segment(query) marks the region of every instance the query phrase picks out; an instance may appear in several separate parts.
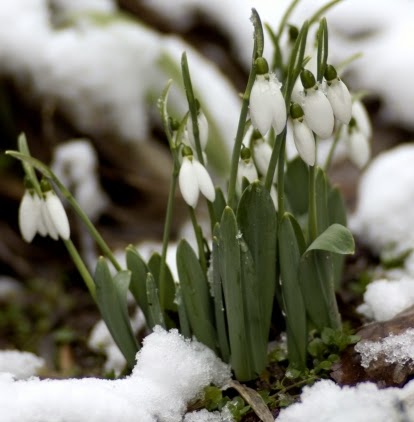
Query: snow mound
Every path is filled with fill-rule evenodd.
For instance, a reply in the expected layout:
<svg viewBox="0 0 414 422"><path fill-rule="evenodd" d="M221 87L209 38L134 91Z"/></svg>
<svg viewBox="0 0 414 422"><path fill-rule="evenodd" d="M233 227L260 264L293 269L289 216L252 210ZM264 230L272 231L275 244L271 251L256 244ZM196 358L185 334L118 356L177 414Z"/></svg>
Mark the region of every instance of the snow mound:
<svg viewBox="0 0 414 422"><path fill-rule="evenodd" d="M0 405L2 422L52 422L56 421L75 422L99 422L103 421L136 422L181 422L188 402L202 393L203 388L211 383L221 386L230 378L230 368L219 360L211 350L198 342L185 339L175 329L168 332L159 327L145 339L143 347L137 355L137 363L131 375L125 379L107 380L94 378L58 380L32 378L26 381L18 381L10 374L0 374Z"/></svg>
<svg viewBox="0 0 414 422"><path fill-rule="evenodd" d="M11 375L16 379L25 379L37 374L38 370L42 368L45 364L45 361L41 358L31 353L27 352L23 352L12 350L2 350L0 353L0 376L7 372L7 377Z"/></svg>
<svg viewBox="0 0 414 422"><path fill-rule="evenodd" d="M294 404L282 411L276 421L281 422L301 422L306 421L329 422L365 422L369 421L382 422L409 420L414 417L414 409L412 403L407 398L414 393L414 381L408 384L402 389L397 388L379 389L372 383L363 383L353 387L341 387L329 380L322 380L309 387L304 387L301 397L301 403Z"/></svg>
<svg viewBox="0 0 414 422"><path fill-rule="evenodd" d="M396 255L414 247L414 233L412 229L414 225L414 165L414 144L404 144L378 155L373 161L362 176L359 184L358 199L356 210L349 223L351 230L356 234L374 251L378 253L382 251L393 249Z"/></svg>

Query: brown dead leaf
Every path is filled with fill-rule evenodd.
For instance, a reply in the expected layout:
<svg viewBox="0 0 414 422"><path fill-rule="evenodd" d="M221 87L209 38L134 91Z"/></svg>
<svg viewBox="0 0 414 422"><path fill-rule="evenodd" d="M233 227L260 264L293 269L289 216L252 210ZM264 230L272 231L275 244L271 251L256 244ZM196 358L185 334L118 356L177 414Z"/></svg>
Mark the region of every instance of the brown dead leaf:
<svg viewBox="0 0 414 422"><path fill-rule="evenodd" d="M342 355L340 361L334 365L331 377L337 382L342 385L352 385L361 382L368 381L375 382L379 387L402 386L410 376L414 375L414 365L402 365L386 362L385 357L379 356L375 362L371 362L368 368L361 367L361 357L359 353L355 351L354 346L349 346ZM378 342L392 334L397 335L401 334L410 328L414 328L414 307L411 307L399 314L394 318L388 321L371 323L361 328L356 334L363 340Z"/></svg>

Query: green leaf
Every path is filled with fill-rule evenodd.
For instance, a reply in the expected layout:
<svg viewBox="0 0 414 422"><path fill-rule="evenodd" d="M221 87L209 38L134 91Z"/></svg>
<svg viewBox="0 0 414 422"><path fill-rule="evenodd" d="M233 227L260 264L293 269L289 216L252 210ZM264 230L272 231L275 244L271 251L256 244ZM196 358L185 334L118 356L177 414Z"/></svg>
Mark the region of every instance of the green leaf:
<svg viewBox="0 0 414 422"><path fill-rule="evenodd" d="M166 328L164 317L160 304L157 286L153 276L149 271L146 277L146 290L148 306L149 316L149 325L152 330L156 325L160 325L164 328Z"/></svg>
<svg viewBox="0 0 414 422"><path fill-rule="evenodd" d="M98 306L101 314L113 338L127 361L128 367L131 368L135 365L135 356L140 347L133 333L128 313L127 296L131 275L130 271L120 271L113 279L105 259L101 257L98 261L95 272L94 279L96 286L96 297Z"/></svg>
<svg viewBox="0 0 414 422"><path fill-rule="evenodd" d="M173 277L169 268L166 263L165 273L165 277L164 281L165 283L165 307L164 311L168 310L170 311L177 312L177 306L175 302L175 285ZM160 268L162 259L159 253L154 252L151 256L148 262L148 266L150 271L154 277L155 282L158 289L160 289L159 282Z"/></svg>
<svg viewBox="0 0 414 422"><path fill-rule="evenodd" d="M316 212L317 221L318 235L324 231L329 225L329 215L327 194L328 190L328 184L325 172L319 167L316 168L315 186L315 190Z"/></svg>
<svg viewBox="0 0 414 422"><path fill-rule="evenodd" d="M149 321L148 305L146 289L146 280L147 274L149 270L145 262L140 255L132 245L131 245L126 248L126 264L131 273L131 279L129 288L135 299L138 305L143 312L147 321Z"/></svg>
<svg viewBox="0 0 414 422"><path fill-rule="evenodd" d="M214 326L214 317L209 289L207 282L206 276L203 272L197 257L193 250L186 240L181 240L177 249L177 266L180 282L181 292L192 331L198 340L206 345L213 350L216 351L216 334Z"/></svg>
<svg viewBox="0 0 414 422"><path fill-rule="evenodd" d="M297 237L300 233L294 227L297 223L292 215L285 213L281 220L279 228L279 253L280 271L282 287L282 293L285 307L286 319L286 328L287 334L289 362L295 367L301 369L306 368L307 328L305 306L299 282L299 276L298 272L301 255L301 247L304 243L304 239Z"/></svg>
<svg viewBox="0 0 414 422"><path fill-rule="evenodd" d="M187 338L191 338L192 336L191 327L190 329L190 324L183 299L180 285L177 285L176 290L176 300L177 304L180 327L179 331L182 335Z"/></svg>
<svg viewBox="0 0 414 422"><path fill-rule="evenodd" d="M215 200L212 205L213 205L214 212L217 220L212 224L214 228L214 224L220 221L221 217L225 207L226 207L226 200L222 191L219 187L214 188L216 189L216 195Z"/></svg>
<svg viewBox="0 0 414 422"><path fill-rule="evenodd" d="M288 200L289 209L295 216L307 214L308 210L308 184L309 172L308 167L304 161L300 157L296 157L295 159L287 163L287 168L285 176L285 193Z"/></svg>
<svg viewBox="0 0 414 422"><path fill-rule="evenodd" d="M259 330L255 335L254 346L254 355L262 356L261 363L255 370L260 374L264 368L266 361L267 350L271 320L277 282L276 276L277 256L277 217L272 198L261 182L257 181L250 185L243 193L237 212L237 223L242 237L240 238L242 275L246 275L246 282L249 289L244 291L245 296L247 323L256 319L257 325L254 331ZM248 266L252 266L254 273L250 275ZM257 305L252 303L257 301Z"/></svg>
<svg viewBox="0 0 414 422"><path fill-rule="evenodd" d="M264 48L264 38L263 29L259 14L256 10L257 9L252 8L252 11L251 20L253 24L254 28L254 47L255 57L253 57L253 60L257 58L262 56Z"/></svg>
<svg viewBox="0 0 414 422"><path fill-rule="evenodd" d="M212 258L211 264L212 266L212 276L214 299L215 319L216 323L219 347L220 347L220 356L225 362L229 362L230 354L229 342L226 323L226 313L223 295L222 283L219 266L219 248L218 243L219 233L219 226L217 223L214 228L213 235Z"/></svg>
<svg viewBox="0 0 414 422"><path fill-rule="evenodd" d="M353 237L351 232L345 227L339 224L332 224L321 234L313 241L306 251L306 253L313 250L321 250L341 254L354 254L355 245Z"/></svg>
<svg viewBox="0 0 414 422"><path fill-rule="evenodd" d="M251 356L245 330L245 325L246 317L244 307L244 297L242 291L242 285L240 261L240 249L238 239L239 234L235 216L231 207L226 207L223 213L220 225L220 236L218 240L219 256L219 266L225 300L231 355L231 365L236 375L237 379L244 381L253 379L256 375L251 362Z"/></svg>

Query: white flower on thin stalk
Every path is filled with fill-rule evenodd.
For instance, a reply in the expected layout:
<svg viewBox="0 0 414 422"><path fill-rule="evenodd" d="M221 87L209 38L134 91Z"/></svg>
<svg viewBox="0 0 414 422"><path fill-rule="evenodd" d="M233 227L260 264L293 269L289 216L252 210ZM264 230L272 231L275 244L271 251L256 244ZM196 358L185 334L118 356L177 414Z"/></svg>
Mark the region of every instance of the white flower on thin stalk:
<svg viewBox="0 0 414 422"><path fill-rule="evenodd" d="M56 240L60 237L63 239L68 240L70 236L70 228L67 216L63 206L59 198L50 190L46 192L44 198L40 198L32 189L25 191L19 209L19 227L23 238L26 242L30 243L38 232L42 237L48 235Z"/></svg>
<svg viewBox="0 0 414 422"><path fill-rule="evenodd" d="M272 147L262 138L254 140L254 145L253 149L254 153L254 160L257 168L260 175L265 176L267 173L272 153Z"/></svg>
<svg viewBox="0 0 414 422"><path fill-rule="evenodd" d="M183 151L184 155L180 169L179 176L179 184L182 195L186 203L193 208L195 208L197 204L200 191L212 203L215 199L215 189L213 183L209 174L203 165L192 156L191 148L185 147Z"/></svg>
<svg viewBox="0 0 414 422"><path fill-rule="evenodd" d="M19 207L18 216L18 222L21 234L24 240L29 243L32 241L38 231L38 222L41 217L41 199L37 195L32 189L27 189L24 194Z"/></svg>
<svg viewBox="0 0 414 422"><path fill-rule="evenodd" d="M304 118L304 113L302 108L299 104L295 103L290 106L290 113L292 120L293 137L296 148L300 156L308 165L313 166L315 165L316 157L316 147L314 135Z"/></svg>
<svg viewBox="0 0 414 422"><path fill-rule="evenodd" d="M281 133L285 127L287 118L285 101L281 91L281 84L275 75L268 72L268 65L265 59L261 57L256 60L255 64L257 75L250 94L250 115L252 124L264 137L272 126L276 134Z"/></svg>
<svg viewBox="0 0 414 422"><path fill-rule="evenodd" d="M366 110L361 101L355 100L352 106L352 117L348 126L342 126L341 140L343 140L347 148L347 154L351 161L360 168L363 168L368 162L371 156L371 150L370 139L372 135L372 127Z"/></svg>
<svg viewBox="0 0 414 422"><path fill-rule="evenodd" d="M326 95L330 103L335 117L341 122L347 125L350 121L352 116L352 98L350 93L347 87L343 82L337 75L335 68L331 65L327 65L325 72L326 88Z"/></svg>
<svg viewBox="0 0 414 422"><path fill-rule="evenodd" d="M243 179L245 178L249 183L253 183L254 181L258 179L258 175L257 170L251 156L251 152L249 148L243 147L240 154L241 156L238 166L236 185L236 191L239 196L242 194L243 186Z"/></svg>
<svg viewBox="0 0 414 422"><path fill-rule="evenodd" d="M301 99L300 104L304 112L304 118L308 126L320 139L328 139L332 134L334 126L334 116L332 107L329 101L322 91L317 83L313 74L309 70L304 69L301 74L301 79L304 90L294 97L297 99Z"/></svg>

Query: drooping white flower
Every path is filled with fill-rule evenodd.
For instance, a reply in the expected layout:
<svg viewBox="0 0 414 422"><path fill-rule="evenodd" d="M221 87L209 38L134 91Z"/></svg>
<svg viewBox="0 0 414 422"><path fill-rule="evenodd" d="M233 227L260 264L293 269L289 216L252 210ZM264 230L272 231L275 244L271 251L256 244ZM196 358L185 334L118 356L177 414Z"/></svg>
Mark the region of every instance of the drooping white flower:
<svg viewBox="0 0 414 422"><path fill-rule="evenodd" d="M298 152L300 156L308 165L313 166L315 165L316 157L316 149L314 136L312 131L309 127L304 119L294 119L292 124L293 126L293 136L295 145Z"/></svg>
<svg viewBox="0 0 414 422"><path fill-rule="evenodd" d="M38 221L40 217L41 209L41 199L37 196L35 192L31 192L30 190L26 190L24 194L19 207L18 218L18 222L21 234L24 240L29 243L33 240L38 230Z"/></svg>
<svg viewBox="0 0 414 422"><path fill-rule="evenodd" d="M372 127L367 113L364 106L360 100L355 100L352 106L352 117L348 126L342 126L340 141L343 141L347 148L347 152L348 156L353 163L360 168L363 168L368 162L371 156L371 150L370 139L372 135Z"/></svg>
<svg viewBox="0 0 414 422"><path fill-rule="evenodd" d="M243 183L243 179L246 178L250 184L254 182L254 181L258 179L258 175L256 167L251 157L250 151L247 153L244 151L248 149L245 147L242 151L243 154L243 150L247 156L240 159L238 166L236 186L236 191L238 195L242 195Z"/></svg>
<svg viewBox="0 0 414 422"><path fill-rule="evenodd" d="M276 135L282 132L286 124L287 115L285 101L281 92L281 84L274 74L265 72L257 74L250 96L250 115L253 126L258 130L264 137L273 125ZM263 58L259 58L261 64L265 63L264 69L268 69L267 64Z"/></svg>
<svg viewBox="0 0 414 422"><path fill-rule="evenodd" d="M204 151L207 145L208 139L208 123L206 117L203 112L199 111L197 118L199 132L199 136L200 144L202 151ZM189 145L194 151L196 151L196 147L191 116L189 116L187 122L187 130Z"/></svg>
<svg viewBox="0 0 414 422"><path fill-rule="evenodd" d="M200 192L212 203L215 199L215 191L213 183L209 174L203 165L192 156L184 156L181 166L179 176L179 184L182 195L187 204L194 208L196 207L198 201L199 193Z"/></svg>
<svg viewBox="0 0 414 422"><path fill-rule="evenodd" d="M321 139L326 139L331 136L334 128L334 116L331 104L320 88L313 75L309 70L304 69L300 75L303 88L303 91L296 93L294 100L300 104L304 112L304 118L309 128Z"/></svg>
<svg viewBox="0 0 414 422"><path fill-rule="evenodd" d="M43 213L45 223L48 230L48 234L54 239L56 240L60 237L65 240L68 240L70 236L70 228L69 223L66 212L59 198L50 190L45 193Z"/></svg>
<svg viewBox="0 0 414 422"><path fill-rule="evenodd" d="M326 86L326 95L330 103L335 117L341 122L345 124L348 124L352 116L352 98L350 93L347 87L342 80L338 78L336 71L332 65L328 65L325 72Z"/></svg>
<svg viewBox="0 0 414 422"><path fill-rule="evenodd" d="M270 145L261 138L254 141L254 145L253 149L254 153L254 160L260 175L266 175L268 170L269 165L272 153L272 149Z"/></svg>

